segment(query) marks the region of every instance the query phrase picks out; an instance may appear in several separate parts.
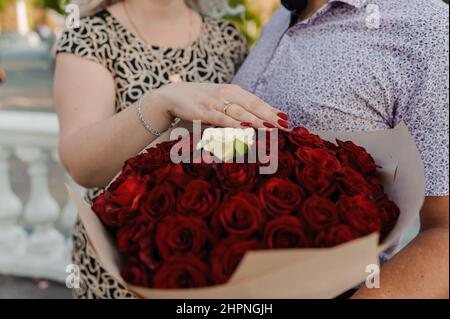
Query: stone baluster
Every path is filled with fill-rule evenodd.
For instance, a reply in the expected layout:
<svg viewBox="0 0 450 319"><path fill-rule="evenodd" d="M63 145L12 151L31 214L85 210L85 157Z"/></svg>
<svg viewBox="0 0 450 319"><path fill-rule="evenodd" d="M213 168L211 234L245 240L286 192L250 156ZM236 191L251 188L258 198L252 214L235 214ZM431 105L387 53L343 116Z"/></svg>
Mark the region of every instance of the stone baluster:
<svg viewBox="0 0 450 319"><path fill-rule="evenodd" d="M2 267L7 269L14 268L14 261L25 255L27 243L27 233L19 224L19 218L22 211L22 203L12 190L12 188L9 176L10 173L9 160L12 154L11 149L4 147L0 147L0 263Z"/></svg>
<svg viewBox="0 0 450 319"><path fill-rule="evenodd" d="M77 208L73 202L69 197L63 209L61 218L60 223L62 229L66 231L71 232L76 221L77 217ZM74 181L67 173L67 184L74 190L80 193L81 194L83 190L83 188L74 182Z"/></svg>
<svg viewBox="0 0 450 319"><path fill-rule="evenodd" d="M62 210L61 217L59 223L60 228L67 233L71 235L77 216L77 210L76 206L68 196L67 201ZM70 175L66 172L65 174L66 178L66 183L69 187L78 192L82 195L83 188L77 184L75 182ZM56 149L52 153L52 157L55 162L60 163L59 155Z"/></svg>
<svg viewBox="0 0 450 319"><path fill-rule="evenodd" d="M30 178L30 197L25 207L24 216L24 223L32 229L28 244L27 255L30 260L39 260L45 263L53 262L58 264L64 261L68 260L68 254L66 241L62 233L55 228L55 224L60 215L60 209L58 204L49 192L48 183L48 163L50 156L50 152L42 149L31 147L18 147L15 152L20 159L28 164L28 171Z"/></svg>

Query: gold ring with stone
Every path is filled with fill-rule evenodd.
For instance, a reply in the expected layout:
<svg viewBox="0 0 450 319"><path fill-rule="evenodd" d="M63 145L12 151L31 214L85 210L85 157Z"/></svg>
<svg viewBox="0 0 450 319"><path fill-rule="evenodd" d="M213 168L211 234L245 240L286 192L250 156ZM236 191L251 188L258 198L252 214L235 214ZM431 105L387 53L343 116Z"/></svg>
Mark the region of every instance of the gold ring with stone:
<svg viewBox="0 0 450 319"><path fill-rule="evenodd" d="M226 115L227 115L227 111L229 108L233 103L230 103L232 102L226 100L225 102L224 100L222 112Z"/></svg>

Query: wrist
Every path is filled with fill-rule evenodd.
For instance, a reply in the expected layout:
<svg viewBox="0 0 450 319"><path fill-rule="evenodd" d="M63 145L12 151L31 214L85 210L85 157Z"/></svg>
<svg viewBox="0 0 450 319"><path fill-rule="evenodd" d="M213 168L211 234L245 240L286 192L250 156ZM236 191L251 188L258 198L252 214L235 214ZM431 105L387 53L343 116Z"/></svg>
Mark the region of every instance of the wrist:
<svg viewBox="0 0 450 319"><path fill-rule="evenodd" d="M157 90L153 92L145 94L142 98L141 105L141 109L144 116L147 121L151 123L151 126L161 133L165 131L170 128L173 119L167 110Z"/></svg>
<svg viewBox="0 0 450 319"><path fill-rule="evenodd" d="M173 120L173 118L162 94L161 93L160 89L155 90L155 91L147 93L143 98L143 107L146 113L149 113L155 115L159 115L164 117L171 121Z"/></svg>

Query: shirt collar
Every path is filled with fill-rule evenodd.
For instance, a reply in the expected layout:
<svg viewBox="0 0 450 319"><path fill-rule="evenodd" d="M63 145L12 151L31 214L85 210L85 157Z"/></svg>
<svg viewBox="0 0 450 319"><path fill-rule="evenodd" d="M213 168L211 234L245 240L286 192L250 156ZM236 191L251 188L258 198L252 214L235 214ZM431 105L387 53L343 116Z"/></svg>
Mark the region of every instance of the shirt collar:
<svg viewBox="0 0 450 319"><path fill-rule="evenodd" d="M328 0L328 6L332 3L336 3L340 2L341 3L345 3L358 9L359 9L363 8L366 4L368 0ZM291 27L295 25L297 23L298 17L298 13L294 12L292 12L289 26ZM317 15L317 12L314 16L306 20L309 21L314 20ZM305 21L303 21L299 23L305 23Z"/></svg>
<svg viewBox="0 0 450 319"><path fill-rule="evenodd" d="M357 8L359 9L363 7L367 2L369 0L328 0L329 3L338 2L342 2Z"/></svg>

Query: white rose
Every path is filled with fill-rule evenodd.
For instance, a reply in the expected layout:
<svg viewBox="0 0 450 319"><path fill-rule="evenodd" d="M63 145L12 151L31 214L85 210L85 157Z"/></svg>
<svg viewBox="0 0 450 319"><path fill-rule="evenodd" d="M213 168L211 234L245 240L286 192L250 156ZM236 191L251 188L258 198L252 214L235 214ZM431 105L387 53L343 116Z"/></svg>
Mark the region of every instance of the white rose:
<svg viewBox="0 0 450 319"><path fill-rule="evenodd" d="M198 150L202 149L202 148L211 153L218 158L225 162L232 160L236 156L241 156L245 154L250 146L253 145L255 138L255 130L251 128L242 129L238 128L209 128L204 131L201 141L197 145Z"/></svg>

